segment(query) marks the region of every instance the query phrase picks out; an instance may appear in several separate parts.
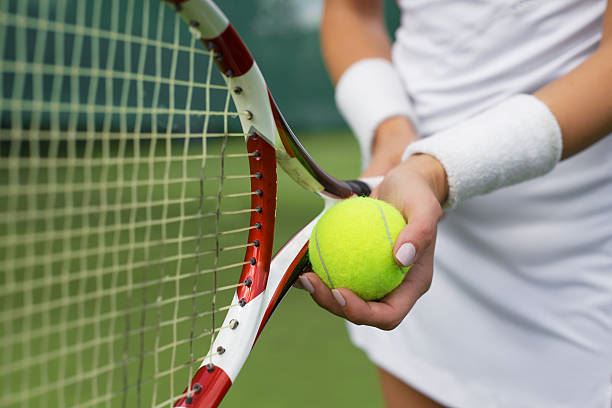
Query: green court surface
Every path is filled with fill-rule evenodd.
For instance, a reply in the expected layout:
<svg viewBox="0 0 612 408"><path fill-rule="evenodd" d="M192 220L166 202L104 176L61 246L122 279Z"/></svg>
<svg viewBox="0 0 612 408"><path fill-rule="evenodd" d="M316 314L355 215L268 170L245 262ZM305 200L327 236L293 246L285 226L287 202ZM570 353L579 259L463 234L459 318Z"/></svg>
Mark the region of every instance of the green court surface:
<svg viewBox="0 0 612 408"><path fill-rule="evenodd" d="M255 407L375 407L382 406L375 369L360 350L356 349L349 341L343 321L319 308L305 291L292 289L272 318L222 407L240 407L248 404ZM305 135L301 137L308 150L322 166L332 174L340 178L355 178L359 173L358 147L354 139L344 133ZM321 210L321 200L297 186L282 173L279 178L279 192L275 248L279 247L296 231Z"/></svg>

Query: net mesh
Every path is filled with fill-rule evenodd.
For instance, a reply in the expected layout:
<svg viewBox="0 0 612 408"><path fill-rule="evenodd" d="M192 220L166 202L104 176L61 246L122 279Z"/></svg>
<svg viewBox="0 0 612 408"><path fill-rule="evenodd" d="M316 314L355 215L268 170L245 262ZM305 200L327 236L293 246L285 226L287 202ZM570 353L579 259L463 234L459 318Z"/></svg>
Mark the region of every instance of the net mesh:
<svg viewBox="0 0 612 408"><path fill-rule="evenodd" d="M250 177L244 139L227 87L214 66L214 59L168 5L158 1L136 0L81 1L77 0L4 0L0 2L0 364L0 407L167 407L182 394L218 330L237 284L249 231Z"/></svg>

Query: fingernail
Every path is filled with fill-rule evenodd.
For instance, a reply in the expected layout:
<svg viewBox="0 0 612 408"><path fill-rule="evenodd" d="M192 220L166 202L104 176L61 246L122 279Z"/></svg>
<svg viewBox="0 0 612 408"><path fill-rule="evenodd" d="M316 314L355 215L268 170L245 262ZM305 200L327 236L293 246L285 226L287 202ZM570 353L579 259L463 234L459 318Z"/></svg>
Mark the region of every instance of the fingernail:
<svg viewBox="0 0 612 408"><path fill-rule="evenodd" d="M310 294L314 294L315 290L312 284L307 277L303 276L299 276L299 280L303 288L309 292Z"/></svg>
<svg viewBox="0 0 612 408"><path fill-rule="evenodd" d="M340 292L336 289L333 289L332 292L333 295L336 300L341 307L345 307L346 306L346 302L344 298Z"/></svg>
<svg viewBox="0 0 612 408"><path fill-rule="evenodd" d="M404 266L408 266L412 264L414 260L416 253L416 249L414 245L410 243L402 244L395 254L397 260L400 264Z"/></svg>

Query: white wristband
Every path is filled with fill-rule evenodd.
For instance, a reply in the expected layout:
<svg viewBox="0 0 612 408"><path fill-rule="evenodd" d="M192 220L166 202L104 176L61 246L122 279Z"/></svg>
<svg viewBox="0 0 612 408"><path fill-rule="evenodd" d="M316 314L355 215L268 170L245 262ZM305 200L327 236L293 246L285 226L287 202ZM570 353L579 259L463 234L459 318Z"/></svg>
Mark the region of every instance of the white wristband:
<svg viewBox="0 0 612 408"><path fill-rule="evenodd" d="M343 73L336 86L335 95L337 106L345 119L357 137L360 145L363 161L369 161L371 145L377 128L383 121L394 116L403 116L409 119L416 128L415 114L403 84L399 75L390 61L380 58L360 60L352 65Z"/></svg>
<svg viewBox="0 0 612 408"><path fill-rule="evenodd" d="M542 175L552 170L560 159L562 151L562 140L561 131L555 117L545 104L534 96L521 94L512 97L498 105L471 118L461 124L418 141L408 146L404 153L403 159L415 154L423 153L433 156L440 161L447 174L449 193L445 208L452 208L467 198L483 194Z"/></svg>

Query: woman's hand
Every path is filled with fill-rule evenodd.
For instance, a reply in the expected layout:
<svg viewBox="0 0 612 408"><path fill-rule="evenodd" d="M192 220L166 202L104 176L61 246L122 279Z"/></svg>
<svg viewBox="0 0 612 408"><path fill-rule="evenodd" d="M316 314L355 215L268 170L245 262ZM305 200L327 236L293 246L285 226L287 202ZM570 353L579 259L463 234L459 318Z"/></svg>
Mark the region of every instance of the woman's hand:
<svg viewBox="0 0 612 408"><path fill-rule="evenodd" d="M386 120L378 126L375 137L372 144L372 154L370 162L368 166L362 174L363 177L372 177L385 175L394 167L400 163L402 154L408 145L418 138L415 130L412 124L407 118L400 116L396 116Z"/></svg>
<svg viewBox="0 0 612 408"><path fill-rule="evenodd" d="M443 214L440 203L445 200L447 193L446 176L440 163L429 155L415 155L389 172L381 184L374 191L372 196L389 202L399 209L407 220L407 224L396 240L393 251L397 262L403 266L413 265L402 284L380 301L366 302L346 288L330 290L312 271L299 277L300 286L310 292L314 300L323 308L356 324L373 326L385 330L390 330L398 326L416 302L429 288L432 280L434 251L437 225Z"/></svg>

